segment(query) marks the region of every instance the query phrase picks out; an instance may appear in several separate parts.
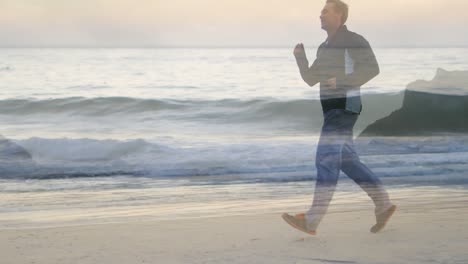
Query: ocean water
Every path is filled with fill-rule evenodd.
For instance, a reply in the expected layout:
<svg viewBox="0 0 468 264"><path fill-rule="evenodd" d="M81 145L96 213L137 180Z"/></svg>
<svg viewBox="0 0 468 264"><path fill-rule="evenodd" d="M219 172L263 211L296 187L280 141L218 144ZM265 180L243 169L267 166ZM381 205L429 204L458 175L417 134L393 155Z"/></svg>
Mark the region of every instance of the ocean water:
<svg viewBox="0 0 468 264"><path fill-rule="evenodd" d="M196 188L200 186L227 186L233 190L240 185L265 184L277 191L268 194L281 196L295 182L303 182L312 189L310 182L315 178L315 150L322 122L318 87L309 87L301 80L290 48L246 49L178 49L0 49L0 136L0 196L0 214L8 215L23 208L10 199L20 194L46 200L23 207L24 211L44 210L52 194L72 192L125 192L129 190L151 190L155 192L171 189L166 196L135 196L132 191L118 198L147 203L170 203L178 188ZM429 136L389 138L357 138L356 144L364 162L383 178L397 178L391 182L401 184L428 182L436 185L464 183L463 173L467 170L468 137L464 135L433 135ZM355 128L356 136L373 122L388 115L402 106L403 92L408 84L417 80L431 80L439 67L448 70L468 70L468 52L466 48L400 49L374 49L381 68L381 74L362 88L363 111ZM214 197L207 187L195 196L202 201ZM104 199L102 206L117 206L115 199ZM246 187L235 189L247 196L255 192ZM80 207L80 201L75 196L73 206ZM313 58L315 50L309 49L309 59Z"/></svg>

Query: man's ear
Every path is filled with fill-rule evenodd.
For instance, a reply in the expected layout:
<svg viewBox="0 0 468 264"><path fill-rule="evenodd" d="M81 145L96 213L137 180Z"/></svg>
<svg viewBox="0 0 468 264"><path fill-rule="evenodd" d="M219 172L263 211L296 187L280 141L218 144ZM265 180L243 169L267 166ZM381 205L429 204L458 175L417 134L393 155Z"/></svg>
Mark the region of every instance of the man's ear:
<svg viewBox="0 0 468 264"><path fill-rule="evenodd" d="M341 24L345 24L343 22L344 13L342 12L338 12L337 10L337 14L340 16L340 20Z"/></svg>

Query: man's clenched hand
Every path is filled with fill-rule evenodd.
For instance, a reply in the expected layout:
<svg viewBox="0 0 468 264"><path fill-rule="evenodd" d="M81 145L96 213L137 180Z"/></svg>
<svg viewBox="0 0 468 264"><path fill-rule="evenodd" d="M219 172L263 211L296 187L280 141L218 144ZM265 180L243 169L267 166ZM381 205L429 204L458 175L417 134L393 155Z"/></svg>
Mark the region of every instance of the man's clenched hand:
<svg viewBox="0 0 468 264"><path fill-rule="evenodd" d="M304 46L302 43L300 43L296 45L294 49L294 53L293 51L295 57L304 57L306 56Z"/></svg>
<svg viewBox="0 0 468 264"><path fill-rule="evenodd" d="M336 80L337 82L336 77L333 78L331 78L326 81L326 86L330 89L336 89L337 87Z"/></svg>

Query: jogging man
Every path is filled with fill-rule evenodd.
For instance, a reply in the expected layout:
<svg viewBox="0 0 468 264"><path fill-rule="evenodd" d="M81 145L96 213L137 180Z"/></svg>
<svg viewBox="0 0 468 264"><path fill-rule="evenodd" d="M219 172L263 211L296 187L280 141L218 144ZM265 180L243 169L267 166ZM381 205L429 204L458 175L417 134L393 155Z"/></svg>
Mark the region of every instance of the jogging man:
<svg viewBox="0 0 468 264"><path fill-rule="evenodd" d="M360 94L360 87L379 74L379 67L374 54L369 44L362 36L348 30L345 24L348 17L348 6L340 0L327 0L320 16L321 26L328 34L327 39L319 46L316 59L310 67L303 44L298 44L293 51L303 80L311 87L320 82L320 96L324 120L316 156L317 177L313 203L307 212L294 215L283 214L283 219L292 226L311 235L315 235L319 224L326 213L336 187L340 170L357 183L369 196L373 201L375 205L376 224L369 230L374 233L382 230L397 207L391 203L387 192L381 182L371 170L361 162L354 148L353 137L353 128L362 109Z"/></svg>

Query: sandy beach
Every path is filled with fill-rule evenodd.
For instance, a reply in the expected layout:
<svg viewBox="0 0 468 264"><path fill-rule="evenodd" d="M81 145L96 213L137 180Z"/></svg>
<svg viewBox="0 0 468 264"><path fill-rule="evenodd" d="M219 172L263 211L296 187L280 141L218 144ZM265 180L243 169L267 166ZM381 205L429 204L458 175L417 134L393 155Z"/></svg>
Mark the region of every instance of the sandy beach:
<svg viewBox="0 0 468 264"><path fill-rule="evenodd" d="M374 222L371 202L362 192L350 200L344 193L338 193L330 210L323 222L317 236L309 236L291 228L283 222L280 216L281 209L277 207L270 212L264 211L206 217L191 217L170 219L170 211L165 211L167 219L144 221L134 221L128 220L124 222L28 228L5 228L0 231L0 246L2 250L2 263L13 264L33 263L37 264L98 263L297 263L467 263L468 257L466 250L468 239L466 220L468 216L467 191L463 188L409 187L390 190L394 202L400 206L385 230L378 234L369 233L369 229ZM299 209L291 206L291 200L282 204L285 211ZM296 202L303 203L304 208L308 201L306 197L297 197ZM228 206L225 201L217 204L220 210ZM249 206L247 200L244 205Z"/></svg>

